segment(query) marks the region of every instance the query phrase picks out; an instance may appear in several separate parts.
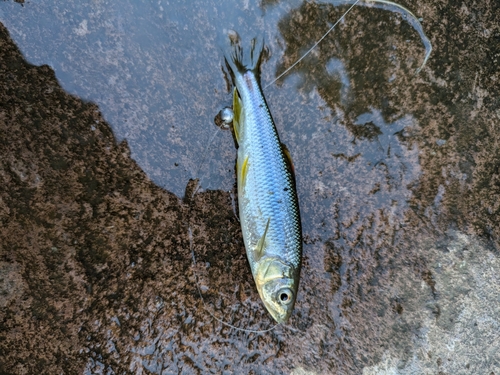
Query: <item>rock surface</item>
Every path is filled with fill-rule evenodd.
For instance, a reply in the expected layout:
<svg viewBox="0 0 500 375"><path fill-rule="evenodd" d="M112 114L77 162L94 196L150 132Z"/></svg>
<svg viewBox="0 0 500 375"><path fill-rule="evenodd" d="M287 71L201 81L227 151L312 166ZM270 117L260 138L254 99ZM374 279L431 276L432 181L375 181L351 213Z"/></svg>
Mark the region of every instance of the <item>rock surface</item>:
<svg viewBox="0 0 500 375"><path fill-rule="evenodd" d="M183 374L200 373L299 374L500 374L500 225L500 133L496 131L500 118L500 31L497 1L456 3L436 0L405 4L419 15L435 49L427 66L417 77L412 74L424 51L417 36L398 14L361 7L283 80L264 89L281 136L294 157L304 229L304 259L298 303L289 323L267 332L245 332L223 325L214 316L238 327L262 331L274 326L258 298L244 252L235 206L234 175L235 150L231 135L211 125L216 112L230 103L230 89L216 41L223 29L238 27L244 39L262 31L272 54L261 72L264 84L292 64L345 10L325 3L264 1L239 7L223 2L163 3L124 2L120 7L103 2L0 3L0 367L0 374L82 373L87 374Z"/></svg>

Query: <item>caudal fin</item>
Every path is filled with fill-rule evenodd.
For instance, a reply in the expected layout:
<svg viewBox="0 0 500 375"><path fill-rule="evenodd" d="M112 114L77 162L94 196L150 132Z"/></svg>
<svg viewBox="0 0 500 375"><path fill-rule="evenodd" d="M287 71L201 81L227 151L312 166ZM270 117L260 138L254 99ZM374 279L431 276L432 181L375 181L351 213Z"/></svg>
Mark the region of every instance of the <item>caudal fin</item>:
<svg viewBox="0 0 500 375"><path fill-rule="evenodd" d="M248 71L252 71L257 77L260 75L260 65L265 54L265 51L263 38L255 38L251 40L250 47L248 50L244 50L241 46L239 35L234 31L228 33L230 45L223 49L226 62L233 74L237 72L243 74Z"/></svg>

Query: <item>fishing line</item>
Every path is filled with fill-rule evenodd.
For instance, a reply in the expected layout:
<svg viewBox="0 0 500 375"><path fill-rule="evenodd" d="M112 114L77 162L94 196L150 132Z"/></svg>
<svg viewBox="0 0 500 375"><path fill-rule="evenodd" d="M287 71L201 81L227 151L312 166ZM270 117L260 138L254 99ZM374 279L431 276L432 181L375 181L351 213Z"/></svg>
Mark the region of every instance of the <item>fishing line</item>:
<svg viewBox="0 0 500 375"><path fill-rule="evenodd" d="M212 144L217 137L220 131L222 130L218 129L213 134L209 140L205 149L202 160L201 161L195 174L197 177L200 173L201 169L205 162L208 156L208 152L211 148ZM198 190L201 185L202 184L197 184L197 186L195 190L194 190L189 198L191 202L191 200L198 191Z"/></svg>
<svg viewBox="0 0 500 375"><path fill-rule="evenodd" d="M222 324L226 326L237 330L242 331L249 333L253 333L260 334L269 332L275 329L279 324L277 324L268 329L262 330L256 330L237 327L223 320L215 315L208 307L203 297L200 286L199 287L198 277L194 269L197 265L194 251L192 231L190 225L188 229L191 253L193 261L194 268L193 269L193 274L195 277L195 282L197 289L198 293L203 304L205 310L216 320Z"/></svg>
<svg viewBox="0 0 500 375"><path fill-rule="evenodd" d="M402 14L403 19L411 25L419 35L426 51L423 62L419 68L415 71L415 75L419 73L425 66L432 51L432 44L425 34L425 33L419 19L407 8L399 4L389 0L364 0L360 5L372 6ZM354 2L358 4L358 0L328 0L333 5L348 5Z"/></svg>
<svg viewBox="0 0 500 375"><path fill-rule="evenodd" d="M293 64L282 73L275 79L265 86L264 89L268 88L268 87L274 83L279 79L286 74L299 63L316 47L320 44L320 43L344 18L358 3L361 0L355 0L354 4L351 5L351 6L331 27L309 50Z"/></svg>
<svg viewBox="0 0 500 375"><path fill-rule="evenodd" d="M360 5L364 3L368 6L375 6L379 5L381 8L400 13L407 22L417 31L426 50L424 60L421 66L416 70L415 74L418 74L425 66L432 51L432 44L425 34L418 18L409 10L403 6L394 2L387 0L364 0ZM328 2L334 5L345 5L352 4L349 8L312 47L293 64L276 78L265 86L264 90L285 75L306 57L314 48L318 46L321 42L345 17L361 0L330 0Z"/></svg>

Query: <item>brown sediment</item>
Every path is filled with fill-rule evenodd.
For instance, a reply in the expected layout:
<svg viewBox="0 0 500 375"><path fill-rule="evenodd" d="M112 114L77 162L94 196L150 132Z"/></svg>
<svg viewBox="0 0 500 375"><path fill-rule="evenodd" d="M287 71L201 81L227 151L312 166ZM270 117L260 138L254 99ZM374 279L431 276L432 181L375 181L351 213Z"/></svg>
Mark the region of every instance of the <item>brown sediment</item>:
<svg viewBox="0 0 500 375"><path fill-rule="evenodd" d="M103 119L97 106L69 95L60 88L52 70L47 66L36 67L26 62L10 39L5 28L0 24L0 146L1 150L0 227L0 277L7 288L2 290L0 346L1 350L0 373L80 373L88 360L82 354L103 321L116 314L122 324L113 329L133 332L137 323L131 319L141 308L141 301L167 290L172 282L171 272L188 274L190 265L184 221L184 209L178 198L154 185L131 158L126 142L117 144L109 126ZM176 280L177 287L185 286L188 280ZM110 313L118 303L121 313Z"/></svg>

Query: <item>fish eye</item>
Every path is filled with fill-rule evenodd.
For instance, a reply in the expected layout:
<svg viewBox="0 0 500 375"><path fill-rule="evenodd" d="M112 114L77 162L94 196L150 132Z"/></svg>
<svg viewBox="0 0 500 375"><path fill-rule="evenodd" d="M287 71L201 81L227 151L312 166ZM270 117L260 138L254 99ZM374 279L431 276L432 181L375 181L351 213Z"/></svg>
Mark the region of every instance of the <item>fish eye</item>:
<svg viewBox="0 0 500 375"><path fill-rule="evenodd" d="M279 290L277 294L277 298L280 303L286 305L290 304L293 300L293 292L291 289L287 288L282 288L284 289Z"/></svg>

